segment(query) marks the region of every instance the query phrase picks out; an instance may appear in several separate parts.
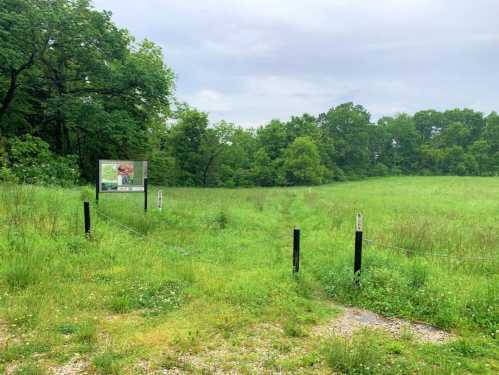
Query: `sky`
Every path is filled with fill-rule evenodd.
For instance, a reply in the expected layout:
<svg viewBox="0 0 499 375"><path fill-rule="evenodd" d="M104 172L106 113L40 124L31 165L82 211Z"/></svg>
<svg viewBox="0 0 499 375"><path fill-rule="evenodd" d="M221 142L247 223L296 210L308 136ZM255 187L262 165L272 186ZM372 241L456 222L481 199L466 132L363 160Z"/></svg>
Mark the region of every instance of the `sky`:
<svg viewBox="0 0 499 375"><path fill-rule="evenodd" d="M93 0L95 8L112 11L114 23L128 29L138 40L149 39L162 47L166 63L176 73L176 94L179 99L209 113L212 123L223 119L244 126L260 126L274 119L288 120L292 116L307 113L316 115L342 103L351 101L364 106L376 121L381 116L432 108L439 110L467 107L487 113L499 109L499 0L190 0Z"/></svg>

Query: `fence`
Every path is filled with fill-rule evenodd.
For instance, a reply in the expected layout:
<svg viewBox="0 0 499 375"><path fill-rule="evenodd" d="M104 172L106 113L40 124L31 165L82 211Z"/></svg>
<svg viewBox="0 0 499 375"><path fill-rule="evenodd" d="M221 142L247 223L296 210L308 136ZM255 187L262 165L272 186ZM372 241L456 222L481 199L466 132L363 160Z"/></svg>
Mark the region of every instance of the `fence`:
<svg viewBox="0 0 499 375"><path fill-rule="evenodd" d="M427 257L434 257L454 259L463 262L467 261L472 262L495 262L499 259L490 257L473 257L454 255L442 252L424 251L418 251L387 244L374 239L363 238L363 217L360 213L356 215L354 253L354 271L355 283L358 284L360 280L361 269L362 265L362 253L364 244L368 247L376 247L401 252L407 255ZM300 267L300 229L296 228L293 231L293 245L292 270L294 275L298 274ZM133 228L124 224L110 216L106 214L96 207L94 210L97 216L116 225L122 229L127 231L142 238L147 239L147 236ZM91 235L90 212L90 206L88 200L84 204L85 236L89 239ZM170 248L170 246L160 241L156 240L152 242L161 247ZM187 256L191 253L181 249L180 254Z"/></svg>

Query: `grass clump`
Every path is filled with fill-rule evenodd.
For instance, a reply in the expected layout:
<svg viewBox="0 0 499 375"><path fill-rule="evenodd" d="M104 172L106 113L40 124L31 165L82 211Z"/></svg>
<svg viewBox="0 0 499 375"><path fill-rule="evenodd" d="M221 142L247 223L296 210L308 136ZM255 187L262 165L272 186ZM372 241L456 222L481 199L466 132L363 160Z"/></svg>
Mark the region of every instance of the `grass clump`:
<svg viewBox="0 0 499 375"><path fill-rule="evenodd" d="M123 373L124 355L120 353L112 351L107 351L95 357L92 362L96 370L96 373L102 375L118 375Z"/></svg>
<svg viewBox="0 0 499 375"><path fill-rule="evenodd" d="M350 340L339 337L333 339L326 345L326 363L334 370L346 374L364 375L385 373L388 357L379 345L378 336L370 332L365 331L355 336Z"/></svg>
<svg viewBox="0 0 499 375"><path fill-rule="evenodd" d="M12 262L4 273L4 278L6 283L11 290L22 290L36 284L39 280L39 266L36 266L33 261L28 259L19 257Z"/></svg>

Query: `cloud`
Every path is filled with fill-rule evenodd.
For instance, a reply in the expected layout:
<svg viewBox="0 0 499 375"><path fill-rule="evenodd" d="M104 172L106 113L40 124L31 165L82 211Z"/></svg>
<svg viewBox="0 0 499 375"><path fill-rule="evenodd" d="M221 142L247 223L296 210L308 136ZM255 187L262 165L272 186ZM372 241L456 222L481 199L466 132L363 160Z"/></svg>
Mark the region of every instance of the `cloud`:
<svg viewBox="0 0 499 375"><path fill-rule="evenodd" d="M127 28L140 39L146 37L163 46L166 61L177 74L177 93L180 98L208 112L213 122L223 119L247 126L259 125L273 118L285 119L305 112L316 114L345 101L353 101L366 107L375 118L404 111L411 112L428 108L442 109L468 106L488 113L499 103L499 92L493 88L499 85L499 24L496 20L499 13L499 2L492 0L368 0L238 0L205 0L201 2L173 0L95 0L95 7L112 10L116 24Z"/></svg>

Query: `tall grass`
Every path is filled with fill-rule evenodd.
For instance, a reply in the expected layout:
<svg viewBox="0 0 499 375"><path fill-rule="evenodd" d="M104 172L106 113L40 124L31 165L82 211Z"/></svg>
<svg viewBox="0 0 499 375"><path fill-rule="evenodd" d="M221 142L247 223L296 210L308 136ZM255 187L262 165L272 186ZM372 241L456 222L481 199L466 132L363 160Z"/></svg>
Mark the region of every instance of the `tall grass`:
<svg viewBox="0 0 499 375"><path fill-rule="evenodd" d="M90 189L62 189L0 184L0 324L6 323L14 337L37 337L48 360L59 361L78 353L93 359L89 362L95 372L119 372L136 358L160 356L164 347L189 346L200 348L220 335L227 341L263 322L280 325L289 340L306 340L307 327L317 323L327 312L323 302L330 300L368 308L386 315L425 321L457 332L495 338L498 328L499 223L496 219L499 208L499 180L495 178L387 178L309 188L229 189L164 188L164 208L161 213L152 208L144 215L141 195L102 195L98 210L106 216L98 215L92 203L92 238L87 240L83 237L82 199L92 197ZM371 246L365 247L361 287L353 287L353 241L355 214L360 211L365 215L365 237L375 240ZM302 231L302 263L298 279L291 276L292 228L299 225ZM21 360L25 357L14 350L0 365ZM27 358L37 358L36 346ZM481 257L491 259L483 261L466 259ZM343 358L347 364L356 358ZM30 339L20 339L21 346ZM406 253L395 248L409 249Z"/></svg>

